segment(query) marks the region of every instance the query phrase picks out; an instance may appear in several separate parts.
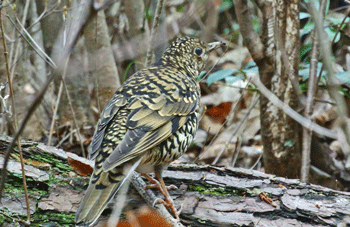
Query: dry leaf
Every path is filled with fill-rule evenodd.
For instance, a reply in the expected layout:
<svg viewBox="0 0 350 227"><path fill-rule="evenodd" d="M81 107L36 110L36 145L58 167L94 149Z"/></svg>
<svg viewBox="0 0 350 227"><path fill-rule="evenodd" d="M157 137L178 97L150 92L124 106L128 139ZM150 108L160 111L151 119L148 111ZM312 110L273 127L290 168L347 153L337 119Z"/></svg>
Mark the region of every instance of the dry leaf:
<svg viewBox="0 0 350 227"><path fill-rule="evenodd" d="M91 166L80 161L72 158L73 157L68 157L67 159L68 163L73 169L76 173L82 176L90 176L92 174L93 170L93 168Z"/></svg>

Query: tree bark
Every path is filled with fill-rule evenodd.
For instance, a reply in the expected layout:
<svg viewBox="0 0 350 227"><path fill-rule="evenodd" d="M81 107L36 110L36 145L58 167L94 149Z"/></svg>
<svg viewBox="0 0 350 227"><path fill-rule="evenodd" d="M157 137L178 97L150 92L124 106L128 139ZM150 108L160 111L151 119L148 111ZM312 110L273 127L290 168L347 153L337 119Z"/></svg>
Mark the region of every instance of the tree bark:
<svg viewBox="0 0 350 227"><path fill-rule="evenodd" d="M263 84L277 96L281 100L295 110L298 106L298 97L295 90L293 89L291 81L298 77L299 23L299 0L288 1L284 0L278 2L261 0L262 1L256 1L262 13L262 32L261 37L257 36L252 27L249 17L247 2L239 0L235 2L236 11L245 46L247 46L254 60L258 64L260 78ZM260 103L262 140L264 147L264 167L266 172L289 178L297 178L300 176L301 142L299 138L300 126L280 109L272 104L268 97L261 96ZM288 56L286 61L284 55Z"/></svg>
<svg viewBox="0 0 350 227"><path fill-rule="evenodd" d="M108 102L111 98L117 89L121 84L116 65L114 59L111 47L105 15L103 11L99 11L90 19L85 28L84 31L85 44L87 49L88 55L88 67L89 73L95 85L94 92L94 97L98 102L99 110L102 111L104 107Z"/></svg>
<svg viewBox="0 0 350 227"><path fill-rule="evenodd" d="M67 5L67 3L65 0L60 3L56 9L57 10L59 10L59 12L52 13L46 17L41 20L40 23L43 35L43 38L45 51L49 56L51 53L53 48L56 41L57 37L64 22L64 20L63 22L64 16L62 11L63 7ZM50 9L53 9L57 3L57 0L36 0L37 13L40 15L46 12L46 13L50 12Z"/></svg>

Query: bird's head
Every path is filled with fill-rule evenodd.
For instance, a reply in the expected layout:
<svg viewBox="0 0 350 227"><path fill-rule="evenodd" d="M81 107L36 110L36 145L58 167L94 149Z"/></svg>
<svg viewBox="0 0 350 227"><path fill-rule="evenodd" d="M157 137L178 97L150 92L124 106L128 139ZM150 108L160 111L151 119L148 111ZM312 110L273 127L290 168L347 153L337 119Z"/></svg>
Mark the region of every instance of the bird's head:
<svg viewBox="0 0 350 227"><path fill-rule="evenodd" d="M161 59L160 59L163 64L169 64L175 67L180 67L184 69L194 77L198 77L199 73L203 70L208 60L208 56L209 52L221 46L226 44L222 42L205 43L196 38L184 37L180 37L175 40L166 50Z"/></svg>

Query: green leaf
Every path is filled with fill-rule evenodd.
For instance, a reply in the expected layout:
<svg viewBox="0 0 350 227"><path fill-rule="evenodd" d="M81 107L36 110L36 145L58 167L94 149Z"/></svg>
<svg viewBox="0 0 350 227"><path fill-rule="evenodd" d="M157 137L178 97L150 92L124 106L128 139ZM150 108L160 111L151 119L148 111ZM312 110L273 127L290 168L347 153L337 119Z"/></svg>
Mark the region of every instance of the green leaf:
<svg viewBox="0 0 350 227"><path fill-rule="evenodd" d="M314 22L307 22L304 26L300 31L300 36L302 36L306 34L308 34L313 30L314 30L315 25Z"/></svg>
<svg viewBox="0 0 350 227"><path fill-rule="evenodd" d="M327 4L325 10L325 17L327 15L329 10L330 4L330 0L327 0Z"/></svg>
<svg viewBox="0 0 350 227"><path fill-rule="evenodd" d="M342 72L335 74L335 77L341 81L341 82L346 84L350 84L350 73L349 71L346 71Z"/></svg>
<svg viewBox="0 0 350 227"><path fill-rule="evenodd" d="M198 77L198 80L201 80L206 73L206 71L201 71Z"/></svg>
<svg viewBox="0 0 350 227"><path fill-rule="evenodd" d="M214 82L215 82L230 76L234 73L240 71L236 69L224 69L213 73L208 77L207 82L208 86Z"/></svg>
<svg viewBox="0 0 350 227"><path fill-rule="evenodd" d="M220 5L218 10L220 14L221 13L224 12L229 9L233 6L233 2L230 0L226 0L222 1L221 5Z"/></svg>
<svg viewBox="0 0 350 227"><path fill-rule="evenodd" d="M326 18L333 24L336 25L340 25L344 18L339 18L331 17ZM347 17L344 22L345 23L349 22L350 18Z"/></svg>
<svg viewBox="0 0 350 227"><path fill-rule="evenodd" d="M310 18L311 16L309 13L301 12L299 14L299 19L301 20L306 18Z"/></svg>
<svg viewBox="0 0 350 227"><path fill-rule="evenodd" d="M251 67L247 69L241 70L245 73L259 73L259 71L258 66L253 66L255 67Z"/></svg>
<svg viewBox="0 0 350 227"><path fill-rule="evenodd" d="M334 44L335 43L337 43L340 39L340 33L338 33L335 39L333 38L335 37L336 33L337 32L333 30L332 27L327 27L326 26L325 31L327 34L330 40L333 40L334 39Z"/></svg>
<svg viewBox="0 0 350 227"><path fill-rule="evenodd" d="M306 81L309 77L310 69L310 64L307 64L303 69L299 70L299 76L302 76L302 81ZM318 76L322 67L322 63L320 62L318 62L317 65L317 76ZM326 72L324 71L323 70L321 77L322 77L326 76Z"/></svg>
<svg viewBox="0 0 350 227"><path fill-rule="evenodd" d="M256 67L257 66L255 62L256 61L250 61L245 65L245 69L251 68L252 67Z"/></svg>
<svg viewBox="0 0 350 227"><path fill-rule="evenodd" d="M299 54L299 59L302 59L305 55L306 54L312 49L312 43L307 43L305 44L300 47Z"/></svg>
<svg viewBox="0 0 350 227"><path fill-rule="evenodd" d="M242 80L242 77L238 76L230 76L225 78L225 82L228 84L232 84L237 81Z"/></svg>

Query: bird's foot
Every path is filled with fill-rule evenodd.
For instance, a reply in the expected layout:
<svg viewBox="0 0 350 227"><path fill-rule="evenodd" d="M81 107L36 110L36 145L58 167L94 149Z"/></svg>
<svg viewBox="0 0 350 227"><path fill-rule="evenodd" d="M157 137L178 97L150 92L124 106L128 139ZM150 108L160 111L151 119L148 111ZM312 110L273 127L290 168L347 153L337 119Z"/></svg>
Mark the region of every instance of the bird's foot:
<svg viewBox="0 0 350 227"><path fill-rule="evenodd" d="M153 178L147 174L142 174L151 184L147 185L144 189L146 190L149 189L158 189L164 197L164 199L158 198L154 201L153 206L156 204L163 204L166 208L171 210L174 215L176 219L180 219L179 218L180 211L179 213L174 206L174 204L173 200L167 191L167 190L174 189L179 189L174 185L166 186L162 187L162 183L157 180ZM165 183L162 180L163 184Z"/></svg>
<svg viewBox="0 0 350 227"><path fill-rule="evenodd" d="M142 174L142 176L143 176L151 183L144 187L145 190L150 189L158 189L165 197L166 195L166 193L164 192L162 187L159 181L153 178L147 174ZM171 190L178 189L177 186L173 185L168 185L170 186L166 186L167 191L168 190Z"/></svg>
<svg viewBox="0 0 350 227"><path fill-rule="evenodd" d="M166 198L165 196L165 200L164 200L160 198L158 198L154 201L153 206L155 206L157 204L162 204L168 209L170 209L176 219L179 220L179 216L181 212L182 208L182 205L179 211L178 212L174 206L174 203L171 197Z"/></svg>

